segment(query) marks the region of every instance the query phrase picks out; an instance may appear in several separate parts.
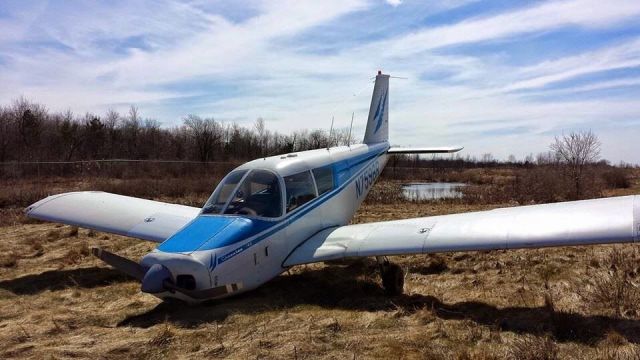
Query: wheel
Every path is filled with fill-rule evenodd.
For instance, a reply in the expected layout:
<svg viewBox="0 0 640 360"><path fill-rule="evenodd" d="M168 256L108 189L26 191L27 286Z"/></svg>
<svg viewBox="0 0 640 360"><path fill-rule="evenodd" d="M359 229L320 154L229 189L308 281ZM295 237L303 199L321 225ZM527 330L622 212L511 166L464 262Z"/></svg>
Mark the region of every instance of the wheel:
<svg viewBox="0 0 640 360"><path fill-rule="evenodd" d="M390 263L384 265L381 267L382 271L382 284L386 295L393 296L400 295L403 293L404 281L404 273L402 269L399 265Z"/></svg>

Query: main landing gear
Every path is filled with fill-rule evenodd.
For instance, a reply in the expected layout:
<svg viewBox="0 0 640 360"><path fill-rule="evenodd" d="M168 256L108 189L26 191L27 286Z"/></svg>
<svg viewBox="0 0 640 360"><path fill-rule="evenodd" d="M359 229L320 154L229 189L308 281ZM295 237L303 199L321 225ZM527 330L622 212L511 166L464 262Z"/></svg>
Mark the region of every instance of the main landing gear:
<svg viewBox="0 0 640 360"><path fill-rule="evenodd" d="M380 257L376 257L380 270L382 280L382 284L386 295L391 296L401 295L403 293L404 283L404 272L400 266L396 264L390 263L388 259L385 257L378 256Z"/></svg>

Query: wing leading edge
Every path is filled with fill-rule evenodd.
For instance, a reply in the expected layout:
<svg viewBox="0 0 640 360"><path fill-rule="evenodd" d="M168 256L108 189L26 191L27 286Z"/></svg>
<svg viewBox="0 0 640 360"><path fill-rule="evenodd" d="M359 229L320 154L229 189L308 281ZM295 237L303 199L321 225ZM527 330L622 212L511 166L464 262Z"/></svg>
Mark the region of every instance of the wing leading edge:
<svg viewBox="0 0 640 360"><path fill-rule="evenodd" d="M143 199L102 192L88 191L84 192L71 192L50 196L35 203L25 209L26 215L33 218L72 225L157 242L162 242L181 228L198 215L200 209L198 208Z"/></svg>
<svg viewBox="0 0 640 360"><path fill-rule="evenodd" d="M418 254L442 252L529 248L617 243L640 241L640 195L600 199L499 209L486 211L335 227L319 232L294 250L282 265L287 266L353 257Z"/></svg>

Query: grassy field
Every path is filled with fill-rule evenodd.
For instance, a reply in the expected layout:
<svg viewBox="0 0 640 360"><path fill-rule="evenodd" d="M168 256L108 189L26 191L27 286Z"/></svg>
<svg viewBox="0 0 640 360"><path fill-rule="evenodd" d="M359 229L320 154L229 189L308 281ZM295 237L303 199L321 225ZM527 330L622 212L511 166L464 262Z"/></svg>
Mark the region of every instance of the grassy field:
<svg viewBox="0 0 640 360"><path fill-rule="evenodd" d="M27 184L1 184L6 198L0 232L0 358L263 358L292 359L315 358L357 359L374 358L429 359L555 359L640 359L640 295L636 284L640 279L640 253L635 245L628 245L459 253L392 258L407 271L405 294L392 298L384 296L374 261L366 260L295 267L259 289L241 296L200 306L169 305L139 291L139 284L91 257L89 247L98 245L134 260L152 249L154 244L123 237L24 219L15 205L52 192L93 186L85 181L62 180ZM377 221L488 209L512 204L473 204L462 201L414 203L394 202L363 205L353 222ZM193 193L177 193L162 199L197 204L207 196L204 190ZM610 191L606 195L640 194L640 183L636 177L630 190ZM374 191L384 194L394 184L380 183ZM102 183L101 188L117 189L117 185Z"/></svg>

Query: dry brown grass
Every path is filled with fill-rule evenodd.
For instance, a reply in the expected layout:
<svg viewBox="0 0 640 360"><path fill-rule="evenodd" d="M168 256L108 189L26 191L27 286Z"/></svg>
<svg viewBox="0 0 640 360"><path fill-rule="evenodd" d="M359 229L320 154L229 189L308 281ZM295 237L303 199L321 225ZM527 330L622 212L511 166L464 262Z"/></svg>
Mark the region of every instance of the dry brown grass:
<svg viewBox="0 0 640 360"><path fill-rule="evenodd" d="M585 289L583 296L593 307L605 310L618 317L629 315L639 315L638 308L640 301L640 290L636 283L640 269L639 254L635 247L633 250L624 252L619 249L613 249L603 262L606 267L592 277L590 286Z"/></svg>
<svg viewBox="0 0 640 360"><path fill-rule="evenodd" d="M375 262L370 259L296 267L261 288L241 296L194 307L164 303L139 291L139 284L88 255L88 247L102 246L135 260L153 248L151 243L53 224L26 221L19 212L0 228L0 266L0 287L0 358L162 358L303 358L352 359L378 358L407 359L637 359L640 354L640 316L635 298L608 290L610 286L636 289L638 254L635 245L628 245L457 253L392 258L407 271L405 295L389 298L383 294ZM386 203L365 202L353 222L377 221L488 209L509 204L470 204L462 202ZM622 191L640 194L640 186L634 178L632 188Z"/></svg>
<svg viewBox="0 0 640 360"><path fill-rule="evenodd" d="M548 337L539 337L528 335L515 340L508 352L508 358L515 360L554 360L558 359L558 352L556 344Z"/></svg>

